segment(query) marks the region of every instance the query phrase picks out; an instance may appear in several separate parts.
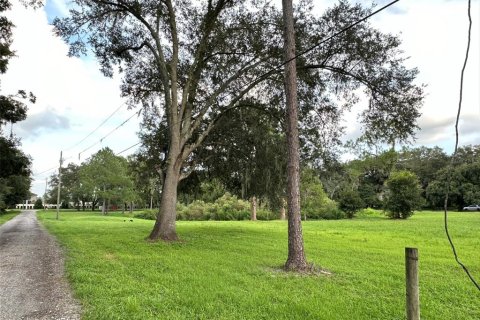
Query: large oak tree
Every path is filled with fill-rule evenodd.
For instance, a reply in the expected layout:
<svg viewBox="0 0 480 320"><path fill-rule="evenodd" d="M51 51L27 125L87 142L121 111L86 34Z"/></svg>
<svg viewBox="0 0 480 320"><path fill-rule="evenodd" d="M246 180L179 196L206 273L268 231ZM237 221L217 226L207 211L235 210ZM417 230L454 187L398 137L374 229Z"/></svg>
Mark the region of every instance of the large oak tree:
<svg viewBox="0 0 480 320"><path fill-rule="evenodd" d="M202 1L178 0L75 0L70 16L54 22L58 34L68 41L73 55L86 54L90 48L99 60L105 75L113 75L115 66L124 74L122 89L124 95L130 98L132 103L153 106L157 110L158 120L166 134L165 141L158 141L159 145L164 145L158 168L162 172L163 184L160 213L150 236L151 239L176 240L177 236L175 227L177 190L178 183L195 168L194 152L232 109L251 106L246 101L253 100L265 110L284 108L282 68L273 68L283 62L282 12L267 1L206 0ZM334 125L342 111L356 102L358 89L363 89L371 102L362 117L366 136L372 140L388 142L407 139L414 131L418 110L423 95L421 87L412 84L418 71L405 68L398 37L375 30L367 23L363 23L296 60L299 73L298 90L301 122L301 130L312 130L319 125ZM300 52L330 34L366 15L371 9L341 1L321 17L312 16L309 2L301 2L295 12L297 50ZM318 132L310 135L316 139L309 146L325 137Z"/></svg>

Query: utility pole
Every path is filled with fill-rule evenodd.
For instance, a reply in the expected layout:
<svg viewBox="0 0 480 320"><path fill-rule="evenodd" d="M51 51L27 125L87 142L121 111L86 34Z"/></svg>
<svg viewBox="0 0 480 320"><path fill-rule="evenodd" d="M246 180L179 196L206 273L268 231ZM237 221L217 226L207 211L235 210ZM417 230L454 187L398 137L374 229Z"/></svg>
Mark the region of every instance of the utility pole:
<svg viewBox="0 0 480 320"><path fill-rule="evenodd" d="M60 154L59 167L58 182L57 199L57 205L56 218L58 221L59 217L60 201L61 177L61 171L63 159L62 158L62 150Z"/></svg>
<svg viewBox="0 0 480 320"><path fill-rule="evenodd" d="M46 208L46 195L48 184L48 177L46 177L45 180L45 190L43 198L43 205L45 211Z"/></svg>

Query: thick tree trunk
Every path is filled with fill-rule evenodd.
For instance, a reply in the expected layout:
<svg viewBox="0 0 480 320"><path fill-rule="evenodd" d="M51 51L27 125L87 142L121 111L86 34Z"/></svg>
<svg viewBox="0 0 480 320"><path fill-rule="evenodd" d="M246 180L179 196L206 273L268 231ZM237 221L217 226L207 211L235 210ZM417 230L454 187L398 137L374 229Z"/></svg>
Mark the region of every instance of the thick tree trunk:
<svg viewBox="0 0 480 320"><path fill-rule="evenodd" d="M256 221L257 219L257 214L256 216L257 210L257 201L255 195L251 200L251 219L252 221Z"/></svg>
<svg viewBox="0 0 480 320"><path fill-rule="evenodd" d="M287 193L288 215L288 258L285 264L285 269L288 270L298 271L306 269L307 265L305 256L301 223L300 203L299 152L298 122L297 101L296 66L296 60L294 59L285 65L285 82L287 117L287 144L288 154L287 177ZM285 24L285 56L286 60L292 59L295 55L295 44L292 0L283 0L283 16Z"/></svg>
<svg viewBox="0 0 480 320"><path fill-rule="evenodd" d="M169 163L166 172L165 178L162 189L160 206L160 210L153 229L149 236L149 240L156 240L160 239L168 241L174 241L179 239L176 233L176 212L177 190L179 179L179 169L175 167L175 163Z"/></svg>

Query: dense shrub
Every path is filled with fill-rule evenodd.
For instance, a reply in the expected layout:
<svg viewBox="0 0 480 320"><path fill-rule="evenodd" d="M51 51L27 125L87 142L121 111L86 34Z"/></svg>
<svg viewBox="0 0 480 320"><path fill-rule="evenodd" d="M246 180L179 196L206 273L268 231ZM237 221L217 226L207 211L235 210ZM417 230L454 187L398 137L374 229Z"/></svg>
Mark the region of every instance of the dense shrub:
<svg viewBox="0 0 480 320"><path fill-rule="evenodd" d="M257 220L273 220L278 219L278 215L273 212L267 209L263 208L257 208L257 212L256 216Z"/></svg>
<svg viewBox="0 0 480 320"><path fill-rule="evenodd" d="M357 216L378 216L382 215L381 211L375 209L369 208L365 208L363 209L362 209L357 212Z"/></svg>
<svg viewBox="0 0 480 320"><path fill-rule="evenodd" d="M227 192L212 203L199 200L194 201L188 205L177 203L177 220L197 221L200 220L222 220L226 221L237 220L249 220L251 215L251 207L250 202L239 199L235 196ZM307 219L340 219L346 216L338 207L335 201L326 198L322 198L321 205L309 208L307 214ZM278 215L259 204L257 208L257 220L271 220L278 219ZM155 220L158 210L145 210L135 214L135 217L144 219Z"/></svg>
<svg viewBox="0 0 480 320"><path fill-rule="evenodd" d="M227 192L224 195L217 199L212 203L205 202L201 200L196 200L187 206L179 204L177 207L177 218L180 220L245 220L250 218L250 203L247 201L241 200ZM260 211L262 210L257 210L257 219L259 215L266 215Z"/></svg>
<svg viewBox="0 0 480 320"><path fill-rule="evenodd" d="M322 183L316 174L312 169L304 168L301 173L301 210L303 218L306 214L307 219L340 219L345 217L344 213L339 209L336 202L328 198L323 188Z"/></svg>
<svg viewBox="0 0 480 320"><path fill-rule="evenodd" d="M423 202L423 198L421 196L421 189L418 178L415 174L409 171L403 170L401 171L393 172L390 177L386 182L388 188L385 201L385 209L389 217L396 219L400 218L405 219L413 215L413 211L421 206Z"/></svg>
<svg viewBox="0 0 480 320"><path fill-rule="evenodd" d="M344 211L347 217L349 218L353 218L353 217L357 211L364 207L364 203L358 191L356 190L343 190L339 195L339 208L343 211Z"/></svg>
<svg viewBox="0 0 480 320"><path fill-rule="evenodd" d="M38 198L35 202L34 205L34 209L43 209L43 204L42 199Z"/></svg>
<svg viewBox="0 0 480 320"><path fill-rule="evenodd" d="M152 210L148 210L137 212L134 215L135 218L138 218L150 220L156 220L158 209L154 209Z"/></svg>
<svg viewBox="0 0 480 320"><path fill-rule="evenodd" d="M225 188L222 184L218 179L214 179L206 182L202 182L200 186L201 192L201 200L205 201L206 202L213 202L223 196L226 192Z"/></svg>
<svg viewBox="0 0 480 320"><path fill-rule="evenodd" d="M311 214L307 214L307 218L312 219L319 219L334 220L341 219L345 218L345 214L340 208L339 210L338 204L334 201L327 198L326 198L318 209L309 213Z"/></svg>

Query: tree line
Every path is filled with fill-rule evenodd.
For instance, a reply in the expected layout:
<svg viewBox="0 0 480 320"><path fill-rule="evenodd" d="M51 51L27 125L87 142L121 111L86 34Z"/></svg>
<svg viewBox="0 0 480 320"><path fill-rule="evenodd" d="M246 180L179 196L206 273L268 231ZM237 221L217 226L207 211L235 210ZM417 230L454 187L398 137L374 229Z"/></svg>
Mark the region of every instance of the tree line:
<svg viewBox="0 0 480 320"><path fill-rule="evenodd" d="M5 93L0 90L0 213L4 212L6 208L12 207L30 197L31 171L31 158L21 150L21 140L13 134L11 129L10 134L4 131L9 123L11 127L16 123L26 119L27 111L27 104L31 103L35 103L36 98L33 93L20 89L15 93ZM3 14L10 9L12 5L10 1L0 1L0 75L7 71L9 61L15 56L15 52L10 48L13 41L13 23ZM37 0L23 1L25 6L37 7L42 4Z"/></svg>
<svg viewBox="0 0 480 320"><path fill-rule="evenodd" d="M438 147L403 148L399 151L388 150L377 154L364 154L356 159L345 162L330 159L328 164L321 165L302 160L301 181L301 206L303 219L335 219L354 216L357 211L363 208L388 209L391 198L391 184L403 177L413 184L416 195L414 209L443 209L447 183L450 178L449 209L458 210L467 205L480 203L480 145L471 145L458 148L454 168L450 167L451 157ZM233 212L236 205L242 213L237 216L233 215L230 219L250 219L248 204L254 196L257 201L261 219L278 219L285 208L286 191L285 158L280 156L276 161L270 161L269 152L249 153L250 176L246 179L237 173L243 167L228 161L208 161L178 186L179 219L216 219L209 204L230 202ZM84 211L86 203L91 203L94 210L102 204L105 209L114 206L122 210L133 208L160 208L162 181L161 176L142 149L137 153L126 158L114 154L109 148L99 151L81 165L69 164L62 170L61 200L65 208L71 206ZM58 176L57 172L50 177L47 200L56 204ZM269 147L264 146L267 142L261 139L262 144L252 144L258 148L266 150L278 148L278 142L271 142ZM225 152L220 148L210 150L211 154L217 153L216 158ZM231 158L241 159L243 151L236 150ZM393 218L405 218L409 216L394 215ZM149 217L156 218L156 212Z"/></svg>

